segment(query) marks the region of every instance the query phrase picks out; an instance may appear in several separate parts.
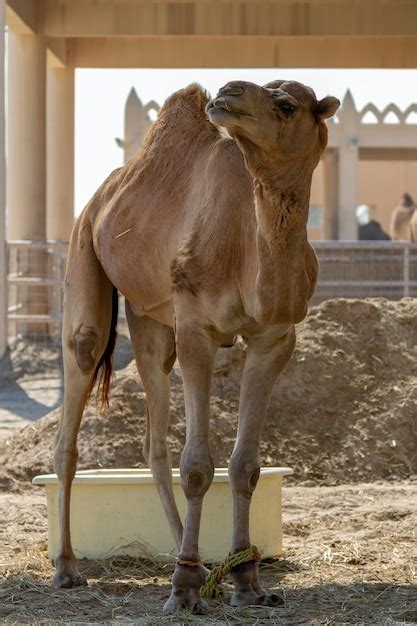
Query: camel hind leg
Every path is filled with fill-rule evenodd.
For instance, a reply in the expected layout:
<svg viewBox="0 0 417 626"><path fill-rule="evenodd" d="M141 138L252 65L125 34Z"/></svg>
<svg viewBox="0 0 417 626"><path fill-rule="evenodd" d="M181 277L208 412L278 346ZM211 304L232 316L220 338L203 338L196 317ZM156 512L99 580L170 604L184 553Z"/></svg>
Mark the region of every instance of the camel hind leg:
<svg viewBox="0 0 417 626"><path fill-rule="evenodd" d="M151 470L178 550L182 540L183 529L173 494L170 456L166 443L166 439L170 416L169 408L170 390L170 384L169 375L176 357L174 330L146 316L135 316L127 300L126 302L126 314L137 367L145 389L147 404L147 429L144 448L144 456Z"/></svg>
<svg viewBox="0 0 417 626"><path fill-rule="evenodd" d="M94 252L88 226L87 242L81 239L85 232L78 223L74 229L70 245L65 283L63 334L64 388L64 401L61 419L55 441L54 455L55 467L59 482L59 506L60 538L59 549L55 560L56 572L52 583L57 587L70 587L86 584L86 579L79 575L70 537L70 497L72 481L75 475L78 454L76 441L84 407L99 366L103 358L110 360L110 354L114 346L115 328L117 317L117 293L106 276ZM108 379L111 372L107 362L106 372Z"/></svg>

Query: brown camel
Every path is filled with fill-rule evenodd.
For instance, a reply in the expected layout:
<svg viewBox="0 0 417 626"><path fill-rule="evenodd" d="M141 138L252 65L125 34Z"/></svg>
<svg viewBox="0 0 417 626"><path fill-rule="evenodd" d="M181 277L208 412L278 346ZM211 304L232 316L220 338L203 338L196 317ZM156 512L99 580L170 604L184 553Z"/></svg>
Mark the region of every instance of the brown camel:
<svg viewBox="0 0 417 626"><path fill-rule="evenodd" d="M412 219L415 213L416 206L414 201L410 194L404 193L401 197L398 205L394 209L391 217L390 230L390 235L392 240L403 241L408 241L413 240L411 234L411 225ZM417 220L414 217L413 223ZM413 231L414 233L415 226L413 226Z"/></svg>
<svg viewBox="0 0 417 626"><path fill-rule="evenodd" d="M417 208L415 208L413 212L409 223L409 227L410 241L414 243L417 243Z"/></svg>
<svg viewBox="0 0 417 626"><path fill-rule="evenodd" d="M69 522L70 491L77 460L76 439L84 406L100 367L104 400L107 395L117 314L117 289L125 296L128 322L138 369L147 394L148 418L144 455L151 468L179 553L165 612L178 612L184 608L203 614L208 608L199 591L207 571L199 560L198 539L203 497L212 482L214 467L209 441L210 386L215 355L219 346L230 345L237 334L247 341L247 356L242 379L237 439L230 461L229 472L234 504L232 553L249 547L249 506L260 473L259 438L273 384L292 353L295 340L294 325L304 319L317 277L317 259L307 240L306 228L312 174L327 143L327 129L323 120L334 114L340 102L331 96L318 101L313 91L297 82L276 81L263 87L241 81L228 83L211 102L201 88L195 84L173 95L166 103L139 153L124 167L112 173L95 194L76 223L71 239L66 280L63 338L65 379L64 407L55 446L55 464L60 483L60 517L61 533L54 584L60 588L83 584L71 546ZM184 529L172 493L170 456L165 443L169 418L169 375L177 354L183 374L186 412L186 441L180 464L181 481L187 502ZM275 604L282 601L277 595L265 595L259 586L257 563L253 561L234 568L232 605Z"/></svg>

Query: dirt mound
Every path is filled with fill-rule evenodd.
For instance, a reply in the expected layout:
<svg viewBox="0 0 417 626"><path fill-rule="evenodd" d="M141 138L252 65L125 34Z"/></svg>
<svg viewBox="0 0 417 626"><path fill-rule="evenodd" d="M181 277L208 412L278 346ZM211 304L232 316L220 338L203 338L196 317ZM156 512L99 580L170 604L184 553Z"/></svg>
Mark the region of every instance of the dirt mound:
<svg viewBox="0 0 417 626"><path fill-rule="evenodd" d="M383 299L351 300L334 299L312 308L305 322L298 327L298 341L293 357L275 387L262 437L261 456L263 465L287 465L294 468L296 481L310 480L331 483L405 477L415 473L417 465L417 301L408 298L396 303ZM106 415L98 415L92 405L86 409L79 439L79 468L141 466L145 464L141 450L145 427L145 399L142 385L138 380L134 364L130 363L126 368L116 374L112 388L111 406ZM211 440L216 467L226 465L235 437L240 374L246 352L242 342L230 349L219 351L214 378L212 400ZM52 471L52 443L60 411L58 410L22 430L4 442L0 457L8 475L28 481L34 474ZM180 372L176 367L172 377L172 417L169 439L174 465L178 465L184 438L184 410Z"/></svg>
<svg viewBox="0 0 417 626"><path fill-rule="evenodd" d="M61 351L51 344L42 344L42 342L27 343L20 339L13 342L9 347L4 357L0 361L0 386L6 386L12 382L17 381L25 377L33 377L40 378L57 375L61 370Z"/></svg>

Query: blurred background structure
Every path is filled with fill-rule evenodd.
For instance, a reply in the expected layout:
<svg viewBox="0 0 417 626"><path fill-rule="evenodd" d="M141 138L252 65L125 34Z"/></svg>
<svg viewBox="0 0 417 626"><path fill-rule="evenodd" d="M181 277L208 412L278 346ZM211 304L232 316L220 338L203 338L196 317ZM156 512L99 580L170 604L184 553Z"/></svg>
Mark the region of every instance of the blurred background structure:
<svg viewBox="0 0 417 626"><path fill-rule="evenodd" d="M417 3L413 0L301 0L264 1L235 0L49 0L0 0L1 53L4 57L4 32L7 25L7 185L4 110L5 90L4 66L0 72L0 356L4 353L9 337L22 335L59 340L65 251L74 218L74 68L417 68ZM404 111L396 107L394 92L391 104L382 111L371 103L359 110L348 90L338 117L329 124L330 134L329 147L316 173L312 192L309 231L315 245L322 262L321 282L315 299L338 295L383 295L394 298L417 294L417 267L414 244L407 241L363 243L357 240L390 229L390 214L408 181L417 178L417 106L411 102ZM118 140L128 159L140 142L159 105L152 101L143 106L134 90L127 101L125 137ZM374 221L377 227L358 230Z"/></svg>
<svg viewBox="0 0 417 626"><path fill-rule="evenodd" d="M310 240L356 240L360 238L359 226L372 220L378 221L387 233L390 229L391 216L402 190L417 180L417 103L412 103L402 112L394 102L380 110L371 102L358 111L352 95L348 89L337 115L328 122L329 136L328 147L314 175L310 203L309 236ZM161 106L154 101L144 104L133 87L127 97L124 114L124 138L115 140L124 151L125 164L137 151Z"/></svg>

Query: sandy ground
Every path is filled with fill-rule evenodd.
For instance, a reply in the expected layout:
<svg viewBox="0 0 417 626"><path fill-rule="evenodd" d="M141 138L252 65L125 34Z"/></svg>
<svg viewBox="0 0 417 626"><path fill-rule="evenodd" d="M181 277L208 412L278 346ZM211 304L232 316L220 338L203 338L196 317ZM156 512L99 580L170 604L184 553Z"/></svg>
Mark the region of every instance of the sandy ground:
<svg viewBox="0 0 417 626"><path fill-rule="evenodd" d="M161 623L254 624L417 624L417 604L416 545L417 481L399 481L325 487L306 487L288 486L284 488L284 556L277 561L261 564L262 582L271 589L279 588L287 601L283 608L263 608L233 609L226 604L231 590L227 587L224 601L210 600L210 615L203 618L183 614L179 618L161 617L161 607L169 592L169 582L172 566L144 560L118 559L103 562L83 561L80 569L89 577L89 587L75 590L53 590L49 582L53 569L46 555L46 497L38 487L16 494L0 494L3 523L0 530L0 540L3 546L0 556L0 620L11 622L73 622L157 624Z"/></svg>
<svg viewBox="0 0 417 626"><path fill-rule="evenodd" d="M63 397L63 376L60 350L50 345L28 345L18 341L0 362L0 441L5 439L24 426L32 424L61 405ZM127 329L123 327L118 340L115 368L117 370L126 365L132 357L130 341L127 337Z"/></svg>
<svg viewBox="0 0 417 626"><path fill-rule="evenodd" d="M60 405L62 401L62 378L58 351L48 347L39 346L30 348L22 343L16 343L0 362L0 440L5 438L18 428L34 422Z"/></svg>
<svg viewBox="0 0 417 626"><path fill-rule="evenodd" d="M36 377L27 377L23 380L6 386L0 384L0 438L5 438L15 429L28 424L47 414L62 403L62 382L60 377L53 377L48 379Z"/></svg>
<svg viewBox="0 0 417 626"><path fill-rule="evenodd" d="M0 366L0 492L0 617L1 623L129 623L282 624L293 626L304 624L417 624L417 484L416 477L417 455L417 301L409 299L396 303L380 300L357 301L335 300L313 308L299 330L299 341L293 357L275 389L261 447L263 465L291 465L296 472L284 489L284 556L279 560L262 564L261 578L267 588L280 588L287 602L283 608L233 609L226 604L231 589L227 587L225 601L212 600L210 616L201 618L185 614L176 618L162 617L161 607L168 596L172 563L119 558L104 562L82 561L81 570L89 577L90 587L72 590L53 590L49 583L53 570L47 556L46 500L43 491L28 484L33 474L51 469L51 449L60 409L48 412L60 403L61 385L60 355L55 351L35 349L17 345ZM91 406L86 410L79 441L81 467L142 466L141 443L144 433L145 397L133 366L127 338L120 337L110 411L103 417ZM244 346L237 344L232 350L222 351L216 364L212 402L213 443L217 465L224 465L231 451L235 434L239 377L244 358ZM179 369L173 372L172 419L169 441L177 465L184 438L184 409Z"/></svg>
<svg viewBox="0 0 417 626"><path fill-rule="evenodd" d="M298 339L293 355L274 388L260 443L262 466L290 466L295 471L291 481L329 485L338 483L367 482L379 479L403 479L417 474L417 301L410 298L397 302L380 299L355 300L333 299L312 308L304 322L297 327ZM116 371L111 387L110 407L103 416L96 410L94 397L85 410L78 439L79 469L145 466L142 450L146 427L146 402L143 387L140 383L134 362ZM241 374L246 352L245 342L238 341L233 348L219 350L215 364L211 401L210 438L215 466L223 467L227 464L235 442ZM0 462L9 480L28 481L37 473L47 473L53 470L52 448L61 412L59 408L0 442ZM171 420L168 439L174 466L178 466L185 438L184 400L181 373L177 363L171 377ZM122 337L121 347L129 341ZM129 356L124 348L120 353Z"/></svg>

